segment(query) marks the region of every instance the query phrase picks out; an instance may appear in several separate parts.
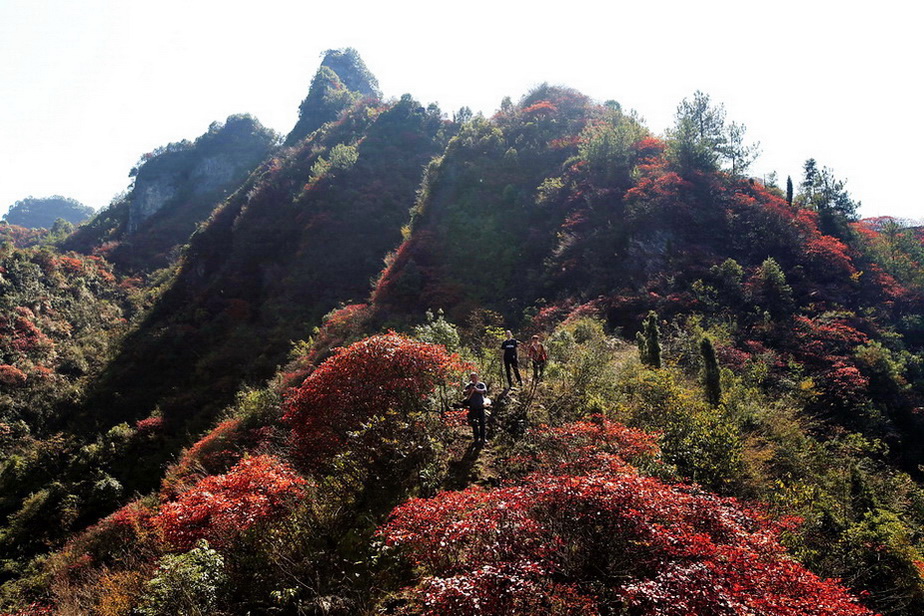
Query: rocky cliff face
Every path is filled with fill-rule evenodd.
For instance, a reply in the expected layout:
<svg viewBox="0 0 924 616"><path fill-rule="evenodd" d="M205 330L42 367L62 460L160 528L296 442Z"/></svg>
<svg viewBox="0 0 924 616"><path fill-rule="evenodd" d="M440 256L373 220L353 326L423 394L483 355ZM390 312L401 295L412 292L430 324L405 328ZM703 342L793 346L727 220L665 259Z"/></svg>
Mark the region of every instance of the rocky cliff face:
<svg viewBox="0 0 924 616"><path fill-rule="evenodd" d="M132 194L129 211L128 232L133 233L137 232L142 222L158 211L176 195L177 189L177 184L168 177L161 178L141 179L136 183L135 189Z"/></svg>
<svg viewBox="0 0 924 616"><path fill-rule="evenodd" d="M275 137L250 116L232 116L223 124L213 124L209 131L193 144L182 144L177 147L168 147L166 151L147 161L138 172L134 188L130 196L127 230L128 234L136 234L151 216L171 205L179 207L190 201L210 197L213 206L235 189L267 154Z"/></svg>

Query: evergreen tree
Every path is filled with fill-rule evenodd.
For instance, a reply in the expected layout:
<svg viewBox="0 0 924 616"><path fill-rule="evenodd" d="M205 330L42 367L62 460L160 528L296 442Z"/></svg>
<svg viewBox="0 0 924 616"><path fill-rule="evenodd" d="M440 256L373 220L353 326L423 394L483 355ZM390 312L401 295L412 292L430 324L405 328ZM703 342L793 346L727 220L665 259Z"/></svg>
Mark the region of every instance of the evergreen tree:
<svg viewBox="0 0 924 616"><path fill-rule="evenodd" d="M642 363L654 368L661 368L661 356L660 335L657 315L655 311L650 311L644 322L642 330L637 333L637 342Z"/></svg>
<svg viewBox="0 0 924 616"><path fill-rule="evenodd" d="M856 220L859 203L853 200L845 187L845 182L836 178L832 170L826 167L819 169L816 160L812 158L806 161L804 165L804 177L800 187L801 191L800 200L803 207L817 211L819 216L819 225L822 231L826 234L843 238L849 235L849 222Z"/></svg>
<svg viewBox="0 0 924 616"><path fill-rule="evenodd" d="M752 279L750 285L750 293L752 301L775 317L779 317L790 313L794 307L793 290L787 282L785 274L777 261L769 256L762 264Z"/></svg>
<svg viewBox="0 0 924 616"><path fill-rule="evenodd" d="M744 125L733 122L726 124L726 114L723 104L713 105L708 95L697 90L691 99L684 99L678 107L675 116L675 126L668 131L670 158L684 170L718 170L724 162L733 175L743 174L759 154L759 143L749 144L744 141L746 129Z"/></svg>
<svg viewBox="0 0 924 616"><path fill-rule="evenodd" d="M792 207L794 194L793 189L793 185L792 181L791 176L787 176L786 189L786 195L787 203Z"/></svg>
<svg viewBox="0 0 924 616"><path fill-rule="evenodd" d="M721 398L721 393L720 372L713 344L709 338L704 336L701 341L700 345L700 349L704 362L704 382L707 401L714 407L719 405Z"/></svg>

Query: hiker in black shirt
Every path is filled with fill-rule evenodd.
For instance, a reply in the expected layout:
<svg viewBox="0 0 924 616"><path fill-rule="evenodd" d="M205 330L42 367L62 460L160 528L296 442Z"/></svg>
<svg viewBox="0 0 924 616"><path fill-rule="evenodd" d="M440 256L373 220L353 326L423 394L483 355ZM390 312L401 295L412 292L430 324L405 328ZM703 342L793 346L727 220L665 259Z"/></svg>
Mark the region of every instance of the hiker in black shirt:
<svg viewBox="0 0 924 616"><path fill-rule="evenodd" d="M486 437L485 396L487 392L487 386L479 380L478 374L474 372L470 374L470 381L465 387L465 405L469 408L468 417L469 422L472 426L473 432L473 437L476 442L485 443Z"/></svg>
<svg viewBox="0 0 924 616"><path fill-rule="evenodd" d="M519 366L517 348L520 342L514 338L511 331L507 329L506 333L507 339L500 345L504 352L504 365L509 389L512 385L511 368L512 368L520 387L522 387L522 379L519 370Z"/></svg>

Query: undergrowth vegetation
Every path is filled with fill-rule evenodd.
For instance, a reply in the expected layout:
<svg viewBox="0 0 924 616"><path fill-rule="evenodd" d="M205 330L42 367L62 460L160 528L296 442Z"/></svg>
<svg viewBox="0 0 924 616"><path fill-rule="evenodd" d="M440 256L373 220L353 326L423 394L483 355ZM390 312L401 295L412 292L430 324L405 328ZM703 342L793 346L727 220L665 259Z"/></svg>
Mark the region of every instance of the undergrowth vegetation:
<svg viewBox="0 0 924 616"><path fill-rule="evenodd" d="M409 337L393 333L362 339L336 352L300 382L284 369L269 387L243 393L212 431L188 449L168 473L159 495L133 502L76 537L41 567L60 613L132 614L280 612L297 614L380 613L408 614L611 613L668 614L871 614L834 577L885 613L908 613L924 589L914 537L924 513L924 495L908 475L882 472L885 446L860 435L810 422L804 413L808 397L799 374L769 384L757 361L746 367L722 366L721 404L708 404L702 361L690 340L707 332L721 341L722 330L706 330L700 321L664 325L662 368L645 366L635 345L607 332L601 320L585 316L565 320L546 336L551 363L543 381L505 392L500 364L490 362L504 334L486 318L462 328L433 315ZM473 444L463 411L454 408L465 372L479 364L495 400L485 448ZM447 339L457 354L426 340ZM890 595L876 595L888 574Z"/></svg>

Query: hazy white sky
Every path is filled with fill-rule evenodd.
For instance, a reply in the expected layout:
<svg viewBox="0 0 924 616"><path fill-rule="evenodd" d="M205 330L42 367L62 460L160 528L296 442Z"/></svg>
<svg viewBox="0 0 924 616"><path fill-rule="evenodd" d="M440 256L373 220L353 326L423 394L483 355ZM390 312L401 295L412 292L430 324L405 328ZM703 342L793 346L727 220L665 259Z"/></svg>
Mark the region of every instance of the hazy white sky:
<svg viewBox="0 0 924 616"><path fill-rule="evenodd" d="M873 3L798 1L643 0L630 3L577 0L557 3L471 0L467 2L265 0L243 3L207 0L0 0L0 214L21 197L62 194L99 209L128 185L128 172L141 154L166 143L201 135L212 121L246 111L283 134L296 122L297 110L325 49L352 46L359 51L388 98L410 93L423 104L437 102L446 113L465 105L491 115L505 95L517 99L542 81L571 86L599 100L614 99L638 112L658 134L670 125L678 102L700 88L725 105L728 118L747 125L749 139L761 141L763 153L752 171L759 176L773 170L798 182L803 161L812 156L842 179L855 199L863 201L862 214L924 218L919 190L913 188L920 172L924 135L918 109L924 46L914 2L883 0Z"/></svg>

